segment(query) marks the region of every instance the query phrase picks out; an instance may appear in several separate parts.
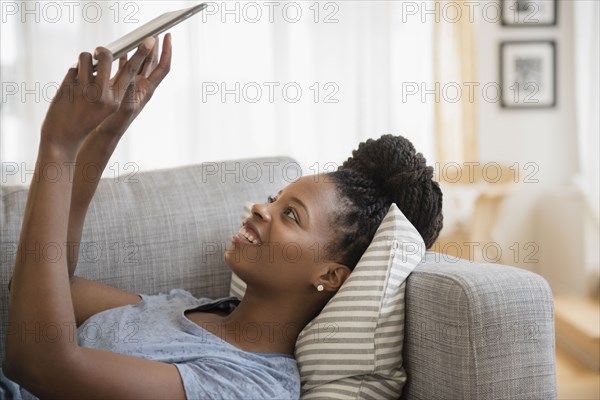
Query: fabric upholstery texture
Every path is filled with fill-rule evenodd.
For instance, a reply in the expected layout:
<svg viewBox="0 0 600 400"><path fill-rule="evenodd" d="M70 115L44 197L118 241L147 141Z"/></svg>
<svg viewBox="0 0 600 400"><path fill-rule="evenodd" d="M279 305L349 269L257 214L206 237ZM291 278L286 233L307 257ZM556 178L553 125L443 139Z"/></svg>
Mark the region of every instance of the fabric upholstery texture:
<svg viewBox="0 0 600 400"><path fill-rule="evenodd" d="M437 253L427 252L422 262L407 279L404 364L409 376L402 399L513 399L556 399L554 326L552 293L546 281L538 275L518 268L495 264L480 264L451 258Z"/></svg>
<svg viewBox="0 0 600 400"><path fill-rule="evenodd" d="M406 280L405 326L403 356L407 379L401 399L556 399L554 328L552 294L545 280L537 274L509 266L458 261L436 253L428 253ZM123 177L103 180L90 206L84 229L77 275L130 291L154 294L176 288L188 290L197 297L223 297L229 295L231 271L223 261L223 254L241 221L241 206L244 201L263 201L299 176L300 167L290 158L278 157L217 162L139 173L124 181ZM0 357L4 354L8 301L7 285L12 272L27 195L27 187L3 186L0 198L0 347Z"/></svg>

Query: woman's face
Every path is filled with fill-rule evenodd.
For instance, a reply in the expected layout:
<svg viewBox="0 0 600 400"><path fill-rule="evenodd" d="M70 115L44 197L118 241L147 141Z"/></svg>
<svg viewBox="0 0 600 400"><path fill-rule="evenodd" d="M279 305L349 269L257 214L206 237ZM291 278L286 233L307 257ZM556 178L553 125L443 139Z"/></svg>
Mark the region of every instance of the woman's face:
<svg viewBox="0 0 600 400"><path fill-rule="evenodd" d="M266 293L281 292L303 292L309 290L314 291L320 277L333 262L325 259L326 253L325 247L333 237L332 217L339 205L334 183L328 181L324 175L305 176L287 186L278 193L272 195L267 203L253 205L252 214L244 223L240 231L233 236L231 244L225 254L225 260L235 273L249 285Z"/></svg>

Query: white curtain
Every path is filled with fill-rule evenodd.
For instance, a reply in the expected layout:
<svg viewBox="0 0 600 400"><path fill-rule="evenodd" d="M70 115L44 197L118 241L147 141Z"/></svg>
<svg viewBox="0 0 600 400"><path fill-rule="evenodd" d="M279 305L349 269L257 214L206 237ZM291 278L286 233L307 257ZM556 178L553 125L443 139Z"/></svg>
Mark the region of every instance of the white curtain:
<svg viewBox="0 0 600 400"><path fill-rule="evenodd" d="M600 254L598 250L598 245L600 238L600 125L600 57L600 3L596 1L578 1L573 3L575 24L574 25L575 62L576 108L577 135L579 154L579 175L575 178L575 182L583 195L583 199L586 205L583 215L581 228L582 236L583 260L584 268L587 273L583 278L587 282L595 282L597 290L600 273ZM588 284L588 289L594 286Z"/></svg>
<svg viewBox="0 0 600 400"><path fill-rule="evenodd" d="M459 88L461 92L449 90L445 98L435 102L436 114L435 144L437 149L436 153L440 164L472 162L479 162L476 130L477 120L475 99L463 92L467 90L460 86L477 82L476 72L475 31L474 22L465 17L453 19L449 11L445 11L445 18L441 18L435 25L434 34L435 57L434 62L434 76L441 88ZM454 8L456 15L468 15L468 7L471 2L463 0L436 0L435 5L439 10L446 10ZM446 90L440 89L442 93Z"/></svg>
<svg viewBox="0 0 600 400"><path fill-rule="evenodd" d="M422 101L419 95L406 96L405 87L432 87L432 24L404 16L401 2L376 1L328 2L214 2L205 12L172 29L174 53L171 72L146 108L127 132L108 165L104 176L210 161L260 156L288 155L298 159L306 174L329 169L328 162L339 163L345 160L360 141L388 133L405 135L433 164L433 106ZM27 183L31 178L39 141L39 127L56 87L81 51L93 51L95 46L107 43L164 12L196 4L182 1L101 2L84 1L67 7L67 2L13 2L20 10L3 9L0 56L2 80L0 155L2 163L2 184ZM46 3L58 4L59 14Z"/></svg>
<svg viewBox="0 0 600 400"><path fill-rule="evenodd" d="M574 15L575 21L575 65L577 133L580 163L579 167L580 175L576 181L584 194L597 226L599 219L600 195L600 146L599 142L600 130L600 81L599 77L600 65L600 3L596 1L578 1L573 3L575 11Z"/></svg>

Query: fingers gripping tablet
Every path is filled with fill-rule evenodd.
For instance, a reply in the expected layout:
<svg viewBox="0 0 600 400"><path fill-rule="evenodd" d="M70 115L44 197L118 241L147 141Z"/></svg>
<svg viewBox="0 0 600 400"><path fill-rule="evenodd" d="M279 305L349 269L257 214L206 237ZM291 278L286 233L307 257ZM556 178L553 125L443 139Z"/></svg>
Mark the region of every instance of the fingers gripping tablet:
<svg viewBox="0 0 600 400"><path fill-rule="evenodd" d="M159 34L187 19L197 13L203 10L207 7L207 3L202 3L195 6L183 9L165 13L157 17L122 37L105 46L113 55L113 60L117 59L138 46L143 42L145 38ZM98 61L95 58L92 63L95 72ZM73 68L77 67L76 63Z"/></svg>

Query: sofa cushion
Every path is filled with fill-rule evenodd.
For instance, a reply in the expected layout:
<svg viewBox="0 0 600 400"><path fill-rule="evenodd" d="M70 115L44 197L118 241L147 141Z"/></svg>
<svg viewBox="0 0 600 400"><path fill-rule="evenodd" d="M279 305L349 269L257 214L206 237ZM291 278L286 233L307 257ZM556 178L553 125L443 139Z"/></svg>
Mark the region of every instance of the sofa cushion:
<svg viewBox="0 0 600 400"><path fill-rule="evenodd" d="M298 337L295 354L297 359L302 383L302 395L303 399L318 398L399 398L407 375L402 366L402 347L404 331L404 299L406 278L423 257L425 246L420 234L393 203L366 251L349 277L317 317L306 326ZM233 273L230 294L242 298L245 290L245 283ZM250 215L250 206L247 202L244 208L244 217Z"/></svg>

